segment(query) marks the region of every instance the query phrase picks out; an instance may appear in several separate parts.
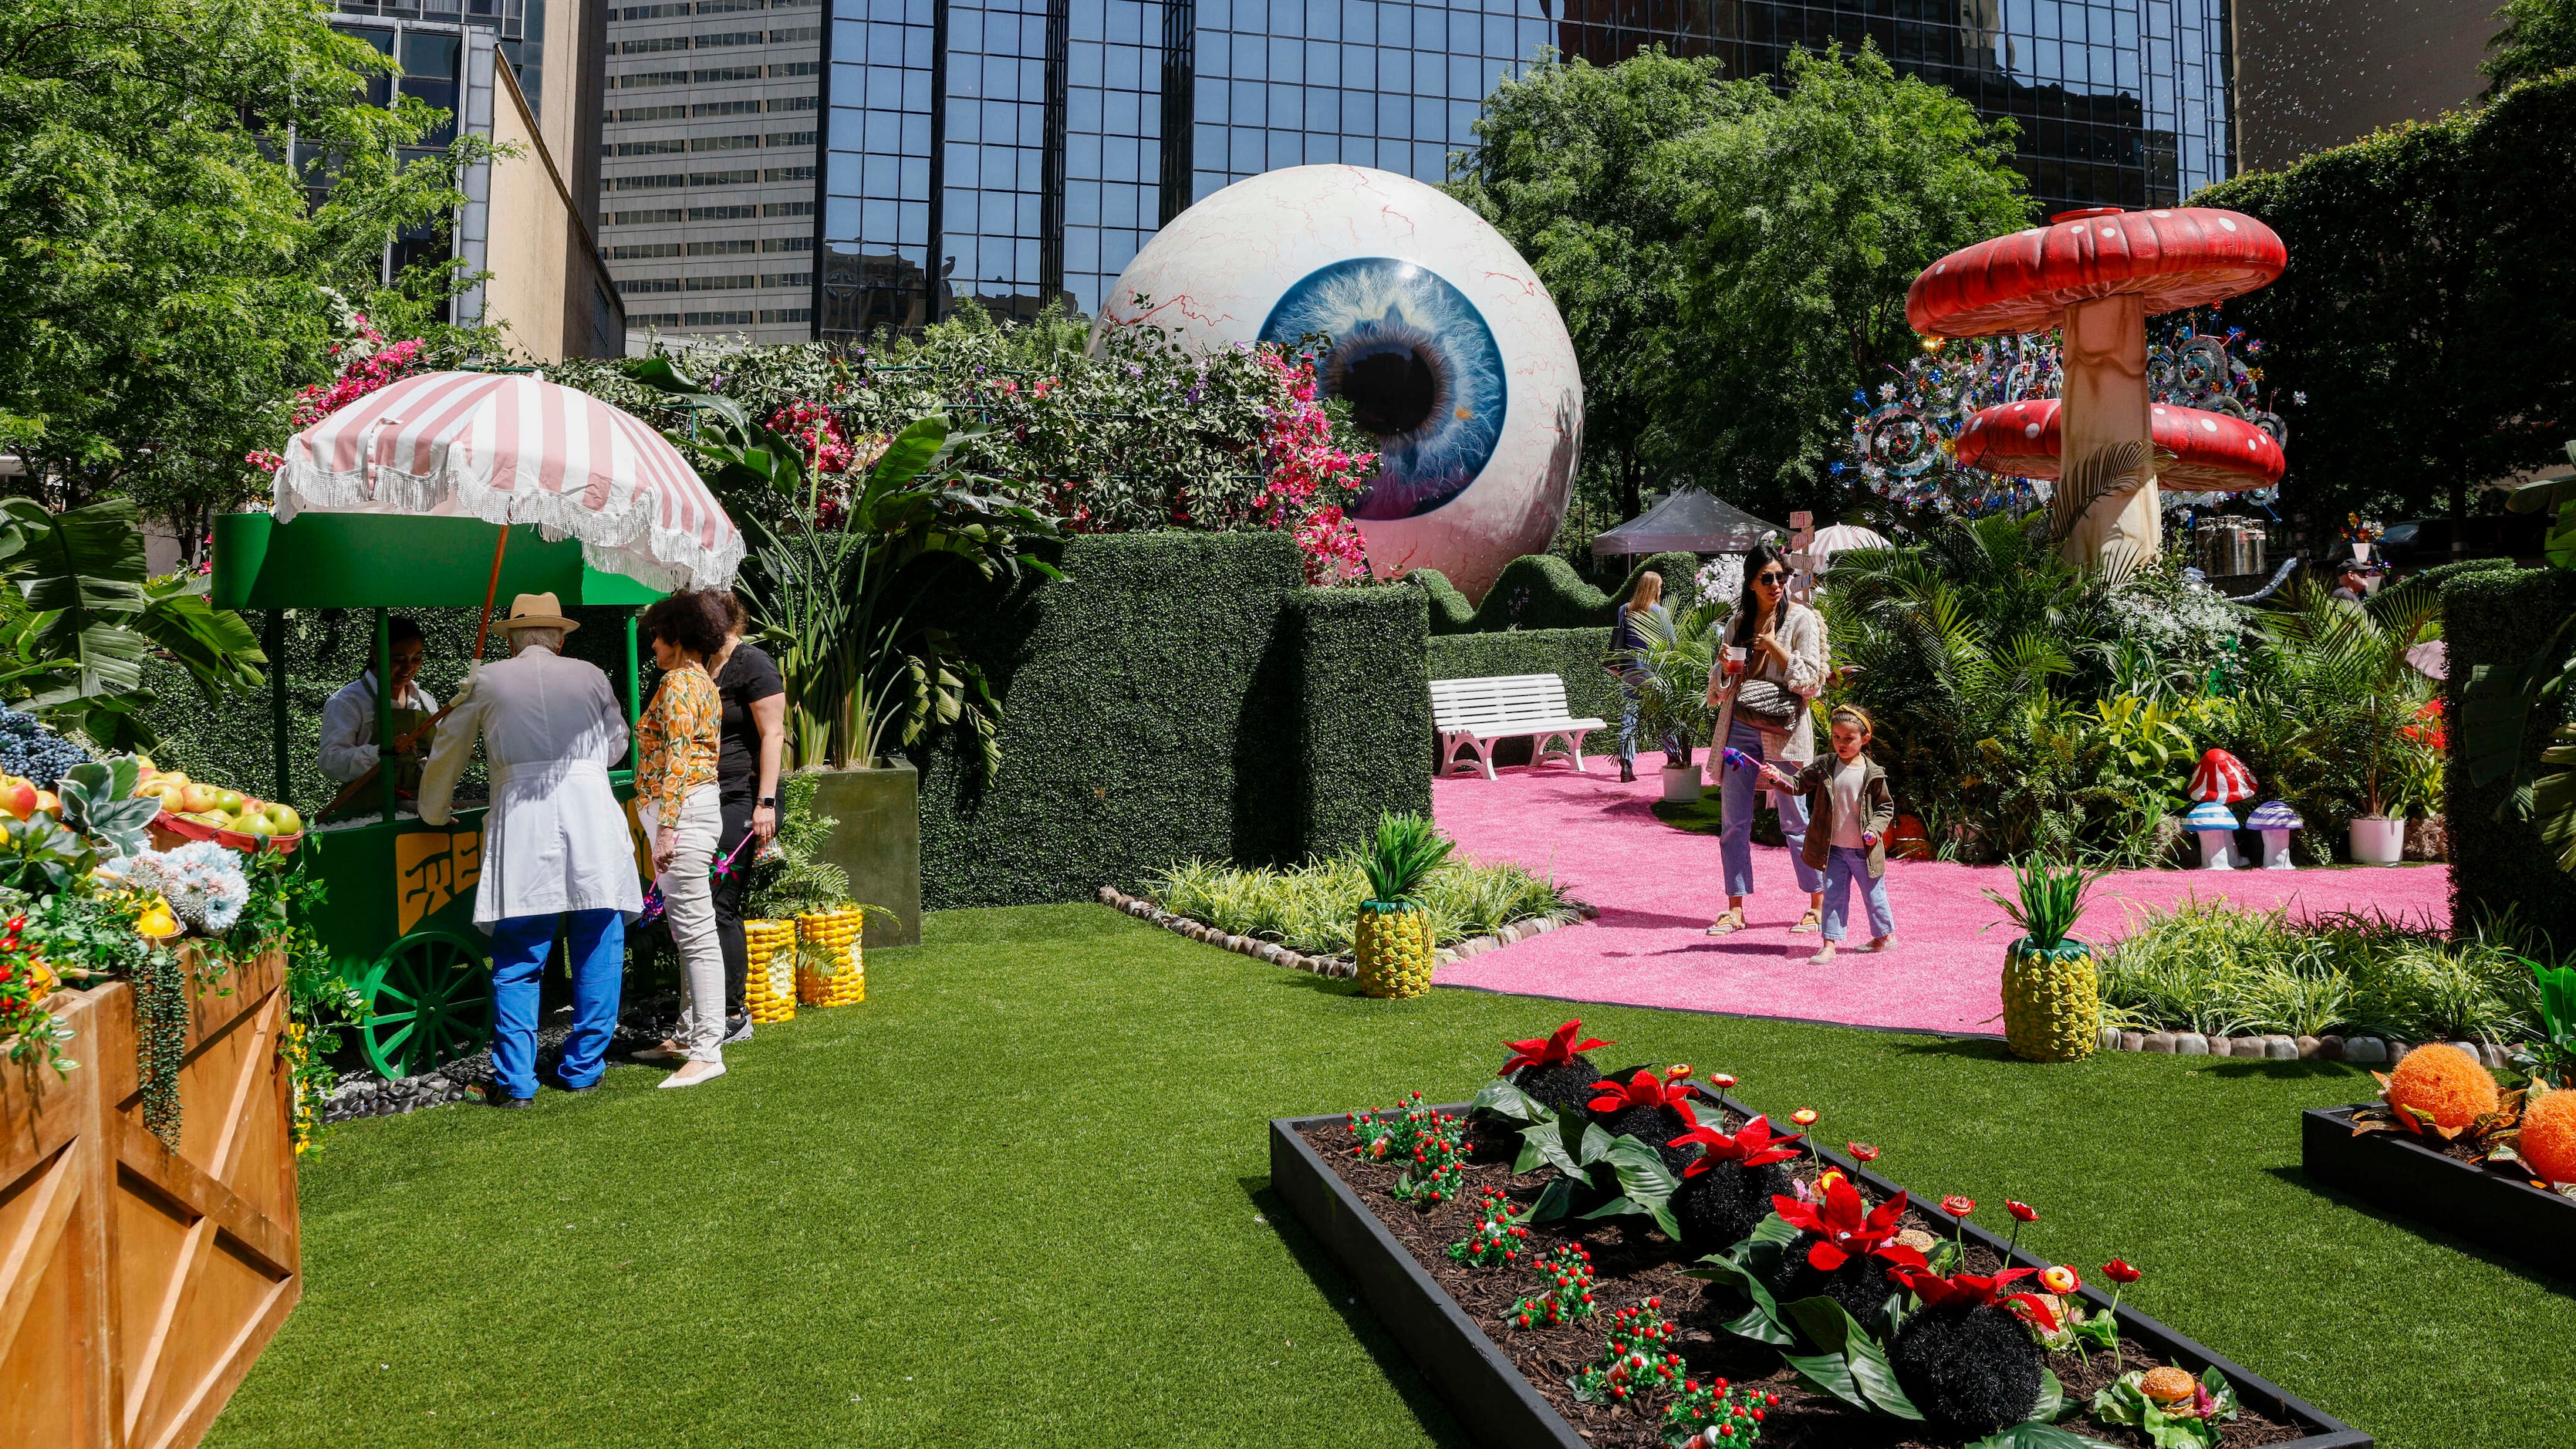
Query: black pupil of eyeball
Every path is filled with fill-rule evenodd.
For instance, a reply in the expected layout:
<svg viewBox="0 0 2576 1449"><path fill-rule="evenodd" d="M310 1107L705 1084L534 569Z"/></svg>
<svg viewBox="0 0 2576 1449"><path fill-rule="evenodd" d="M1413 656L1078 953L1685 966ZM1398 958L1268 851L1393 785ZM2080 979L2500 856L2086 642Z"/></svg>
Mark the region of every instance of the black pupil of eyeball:
<svg viewBox="0 0 2576 1449"><path fill-rule="evenodd" d="M1405 434L1420 426L1432 411L1439 390L1437 373L1430 361L1414 348L1381 345L1347 361L1328 385L1329 393L1349 400L1356 425L1381 437Z"/></svg>

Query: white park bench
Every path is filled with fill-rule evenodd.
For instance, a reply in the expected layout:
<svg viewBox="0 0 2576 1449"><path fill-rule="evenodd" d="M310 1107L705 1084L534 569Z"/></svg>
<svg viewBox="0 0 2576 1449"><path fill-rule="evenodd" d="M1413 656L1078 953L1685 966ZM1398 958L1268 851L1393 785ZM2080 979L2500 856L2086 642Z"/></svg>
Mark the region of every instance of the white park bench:
<svg viewBox="0 0 2576 1449"><path fill-rule="evenodd" d="M1526 737L1534 739L1533 764L1544 758L1552 742L1570 753L1577 772L1584 771L1582 744L1585 733L1607 727L1602 719L1571 717L1563 681L1555 674L1435 680L1430 683L1435 728L1440 734L1439 774L1480 766L1486 778L1495 779L1490 747L1497 740Z"/></svg>

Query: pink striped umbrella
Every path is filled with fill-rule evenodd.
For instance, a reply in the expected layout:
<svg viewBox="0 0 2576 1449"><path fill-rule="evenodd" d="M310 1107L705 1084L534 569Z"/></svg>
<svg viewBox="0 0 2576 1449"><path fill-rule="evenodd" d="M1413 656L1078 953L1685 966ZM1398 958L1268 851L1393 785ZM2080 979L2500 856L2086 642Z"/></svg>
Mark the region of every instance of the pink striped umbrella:
<svg viewBox="0 0 2576 1449"><path fill-rule="evenodd" d="M497 524L534 524L549 541L578 537L591 567L632 577L656 589L729 587L746 549L739 531L683 455L646 423L587 394L522 374L439 372L406 377L349 404L290 438L274 481L273 516L283 524L304 511L471 517Z"/></svg>

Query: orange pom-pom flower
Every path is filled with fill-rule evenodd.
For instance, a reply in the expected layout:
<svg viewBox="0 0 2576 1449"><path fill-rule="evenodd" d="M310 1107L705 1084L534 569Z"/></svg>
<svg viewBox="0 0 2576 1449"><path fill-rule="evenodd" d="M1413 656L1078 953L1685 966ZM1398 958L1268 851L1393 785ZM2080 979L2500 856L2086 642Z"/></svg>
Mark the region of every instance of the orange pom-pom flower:
<svg viewBox="0 0 2576 1449"><path fill-rule="evenodd" d="M2456 1131L2499 1107L2499 1093L2493 1076L2477 1061L2453 1046L2434 1043L2413 1048L2389 1077L2386 1101L2448 1131Z"/></svg>
<svg viewBox="0 0 2576 1449"><path fill-rule="evenodd" d="M2518 1143L2518 1153L2538 1178L2554 1183L2576 1182L2576 1090L2563 1089L2550 1092L2528 1107L2522 1115Z"/></svg>

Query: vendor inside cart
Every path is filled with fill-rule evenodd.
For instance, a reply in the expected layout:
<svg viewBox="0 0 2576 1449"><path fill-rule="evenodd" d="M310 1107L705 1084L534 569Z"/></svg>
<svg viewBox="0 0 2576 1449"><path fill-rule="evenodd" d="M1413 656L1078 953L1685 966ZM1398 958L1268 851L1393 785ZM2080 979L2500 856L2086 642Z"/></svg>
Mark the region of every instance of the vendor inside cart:
<svg viewBox="0 0 2576 1449"><path fill-rule="evenodd" d="M438 708L438 701L417 683L426 651L421 627L411 618L396 616L389 620L390 660L394 688L391 729L396 742L418 731L408 750L397 751L396 787L404 796L417 793L421 767L433 741L431 732L423 728ZM360 677L332 694L323 711L319 761L322 772L334 782L345 786L363 776L378 763L380 751L376 738L377 718L374 669L370 666Z"/></svg>

